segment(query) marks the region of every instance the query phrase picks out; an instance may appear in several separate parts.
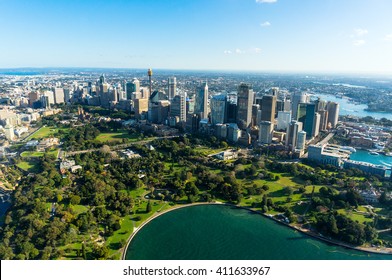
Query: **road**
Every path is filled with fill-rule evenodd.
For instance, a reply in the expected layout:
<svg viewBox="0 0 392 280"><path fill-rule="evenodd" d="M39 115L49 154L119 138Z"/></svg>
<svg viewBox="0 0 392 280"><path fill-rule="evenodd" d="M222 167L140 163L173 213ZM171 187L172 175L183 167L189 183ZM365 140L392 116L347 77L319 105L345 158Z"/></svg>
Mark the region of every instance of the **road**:
<svg viewBox="0 0 392 280"><path fill-rule="evenodd" d="M332 133L329 133L326 137L316 144L317 145L323 145L327 143L328 143L329 140L332 139L335 134L335 132L330 132ZM308 153L306 153L300 158L306 158L308 157Z"/></svg>

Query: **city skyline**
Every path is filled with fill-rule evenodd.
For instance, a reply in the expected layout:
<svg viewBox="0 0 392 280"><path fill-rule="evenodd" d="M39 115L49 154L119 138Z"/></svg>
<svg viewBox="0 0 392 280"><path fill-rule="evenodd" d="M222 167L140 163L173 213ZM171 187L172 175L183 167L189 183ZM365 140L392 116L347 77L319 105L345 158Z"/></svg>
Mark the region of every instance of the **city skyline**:
<svg viewBox="0 0 392 280"><path fill-rule="evenodd" d="M0 1L2 34L3 43L0 47L0 68L41 67L141 68L205 70L218 70L304 72L347 72L392 73L392 22L388 13L392 7L392 3L384 0L370 1L327 1L247 0L185 1L179 0L166 2L148 1L69 1L50 1L43 0L34 2L22 1Z"/></svg>

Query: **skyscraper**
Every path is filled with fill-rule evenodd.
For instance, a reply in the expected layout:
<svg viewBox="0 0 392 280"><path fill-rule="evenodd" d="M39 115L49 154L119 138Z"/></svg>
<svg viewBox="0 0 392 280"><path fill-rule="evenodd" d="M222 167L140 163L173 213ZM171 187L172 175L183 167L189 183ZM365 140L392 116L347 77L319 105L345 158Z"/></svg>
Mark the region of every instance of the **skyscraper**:
<svg viewBox="0 0 392 280"><path fill-rule="evenodd" d="M195 104L194 113L196 114L200 114L202 119L203 118L207 118L208 116L208 86L206 81L196 88L195 99Z"/></svg>
<svg viewBox="0 0 392 280"><path fill-rule="evenodd" d="M298 120L298 115L297 117L298 111L298 107L300 103L307 103L308 99L308 97L306 93L302 92L301 93L297 93L293 94L291 98L292 108L292 115L293 119Z"/></svg>
<svg viewBox="0 0 392 280"><path fill-rule="evenodd" d="M226 109L227 115L227 123L235 123L237 118L237 104L234 102L236 101L228 100L227 105L227 111Z"/></svg>
<svg viewBox="0 0 392 280"><path fill-rule="evenodd" d="M6 139L10 141L13 141L15 137L14 131L14 127L11 125L7 124L4 129Z"/></svg>
<svg viewBox="0 0 392 280"><path fill-rule="evenodd" d="M237 99L237 123L239 128L244 130L245 129L251 124L252 110L252 106L254 97L254 93L251 85L246 84L242 83L238 88Z"/></svg>
<svg viewBox="0 0 392 280"><path fill-rule="evenodd" d="M33 91L29 93L29 106L32 107L33 107L33 103L39 100L39 97L40 95L38 91Z"/></svg>
<svg viewBox="0 0 392 280"><path fill-rule="evenodd" d="M138 79L134 78L131 82L127 82L126 85L126 98L127 100L131 100L132 98L132 93L136 92L136 93L140 92L140 81Z"/></svg>
<svg viewBox="0 0 392 280"><path fill-rule="evenodd" d="M324 110L319 110L318 112L320 115L320 126L319 130L321 131L325 131L327 130L328 120L328 111L327 111L323 109Z"/></svg>
<svg viewBox="0 0 392 280"><path fill-rule="evenodd" d="M314 128L314 124L316 108L316 104L312 103L308 103L310 104L306 104L306 112L304 124L304 131L305 131L308 138L309 139L313 136L314 136L313 130Z"/></svg>
<svg viewBox="0 0 392 280"><path fill-rule="evenodd" d="M210 101L211 113L211 123L214 125L221 123L222 124L226 122L226 118L227 100L227 96L224 94L219 94L221 95L216 95L212 97Z"/></svg>
<svg viewBox="0 0 392 280"><path fill-rule="evenodd" d="M300 122L293 120L289 125L287 130L286 141L286 145L289 146L290 150L294 151L296 147L297 143L298 132L302 130L303 124Z"/></svg>
<svg viewBox="0 0 392 280"><path fill-rule="evenodd" d="M289 125L291 121L291 111L287 112L281 111L279 112L278 113L277 129L280 130L287 130L287 128Z"/></svg>
<svg viewBox="0 0 392 280"><path fill-rule="evenodd" d="M307 103L299 103L297 107L297 111L296 118L293 117L293 119L303 123L305 123L306 115L306 113Z"/></svg>
<svg viewBox="0 0 392 280"><path fill-rule="evenodd" d="M184 93L180 93L182 94L176 95L174 96L171 102L170 109L170 116L173 117L178 117L180 122L186 122L186 94Z"/></svg>
<svg viewBox="0 0 392 280"><path fill-rule="evenodd" d="M169 100L172 100L176 94L176 77L169 77L168 80L168 94Z"/></svg>
<svg viewBox="0 0 392 280"><path fill-rule="evenodd" d="M339 104L335 102L328 102L327 106L328 116L328 123L332 124L331 125L331 128L335 128L338 122L339 110Z"/></svg>
<svg viewBox="0 0 392 280"><path fill-rule="evenodd" d="M267 121L273 123L275 118L276 100L276 96L272 95L266 95L264 96L263 96L261 108L261 120L263 121Z"/></svg>
<svg viewBox="0 0 392 280"><path fill-rule="evenodd" d="M262 144L269 144L272 142L273 128L273 123L272 123L269 121L261 121L259 125L259 142Z"/></svg>
<svg viewBox="0 0 392 280"><path fill-rule="evenodd" d="M299 131L297 137L296 149L303 150L305 149L306 139L306 132L304 131Z"/></svg>
<svg viewBox="0 0 392 280"><path fill-rule="evenodd" d="M64 92L63 88L54 88L54 103L57 104L64 103Z"/></svg>
<svg viewBox="0 0 392 280"><path fill-rule="evenodd" d="M315 137L319 135L320 127L320 114L316 112L314 115L313 126L312 133L312 137Z"/></svg>

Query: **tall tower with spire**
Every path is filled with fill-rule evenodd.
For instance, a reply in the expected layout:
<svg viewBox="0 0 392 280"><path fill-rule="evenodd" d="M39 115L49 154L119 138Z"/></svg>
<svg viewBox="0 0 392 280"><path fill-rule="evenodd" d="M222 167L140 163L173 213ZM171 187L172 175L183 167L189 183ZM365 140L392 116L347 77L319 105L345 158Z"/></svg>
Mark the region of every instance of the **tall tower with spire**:
<svg viewBox="0 0 392 280"><path fill-rule="evenodd" d="M195 108L194 110L195 114L200 114L202 119L203 118L208 118L208 87L207 82L203 83L196 88L195 99Z"/></svg>

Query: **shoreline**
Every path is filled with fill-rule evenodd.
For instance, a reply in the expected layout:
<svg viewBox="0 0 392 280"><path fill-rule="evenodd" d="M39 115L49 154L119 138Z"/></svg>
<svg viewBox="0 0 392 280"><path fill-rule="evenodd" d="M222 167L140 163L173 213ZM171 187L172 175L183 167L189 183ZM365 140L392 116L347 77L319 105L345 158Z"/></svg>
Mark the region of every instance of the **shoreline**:
<svg viewBox="0 0 392 280"><path fill-rule="evenodd" d="M325 243L341 247L348 249L359 251L365 253L369 253L383 255L392 255L392 248L383 248L383 249L367 247L357 247L335 240L324 237L315 232L297 227L298 226L288 224L264 213L262 213L258 210L256 210L243 206L222 202L201 202L197 203L182 205L177 205L162 212L155 213L150 217L143 222L140 226L135 228L136 230L129 237L122 253L121 260L125 260L126 255L128 248L136 234L145 226L154 219L162 215L175 210L187 207L197 206L204 205L223 205L230 206L243 209L252 212L259 214L262 216L294 230Z"/></svg>

